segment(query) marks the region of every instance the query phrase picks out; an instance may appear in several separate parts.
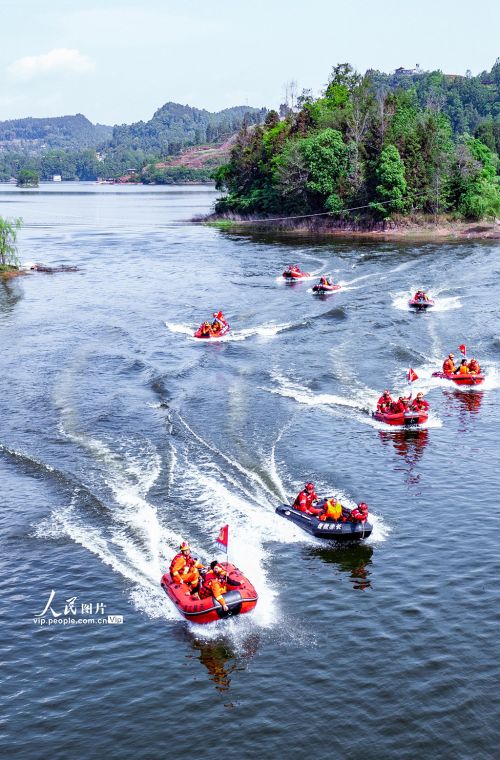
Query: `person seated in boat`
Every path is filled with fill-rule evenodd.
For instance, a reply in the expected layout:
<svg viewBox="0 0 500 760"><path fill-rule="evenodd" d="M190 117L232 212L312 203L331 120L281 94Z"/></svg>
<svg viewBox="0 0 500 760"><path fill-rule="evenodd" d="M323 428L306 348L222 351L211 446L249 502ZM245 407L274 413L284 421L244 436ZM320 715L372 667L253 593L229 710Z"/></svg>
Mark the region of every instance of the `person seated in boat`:
<svg viewBox="0 0 500 760"><path fill-rule="evenodd" d="M480 374L481 372L481 368L479 364L475 358L473 358L469 361L468 368L470 374Z"/></svg>
<svg viewBox="0 0 500 760"><path fill-rule="evenodd" d="M226 574L226 570L215 560L210 563L210 571L205 574L199 593L200 599L207 598L211 596L215 598L221 605L225 611L228 611L228 607L222 595L228 591L228 586L237 587L241 585L239 581L232 579Z"/></svg>
<svg viewBox="0 0 500 760"><path fill-rule="evenodd" d="M443 363L442 369L443 373L448 374L453 374L456 370L454 359L454 354L450 353Z"/></svg>
<svg viewBox="0 0 500 760"><path fill-rule="evenodd" d="M214 320L211 325L212 331L217 332L221 331L226 324L227 324L224 316L221 310L213 313Z"/></svg>
<svg viewBox="0 0 500 760"><path fill-rule="evenodd" d="M392 402L390 409L390 413L395 414L400 414L409 411L409 402L406 397L400 396L397 402Z"/></svg>
<svg viewBox="0 0 500 760"><path fill-rule="evenodd" d="M455 374L469 374L469 369L468 364L466 358L462 359L460 365L455 370Z"/></svg>
<svg viewBox="0 0 500 760"><path fill-rule="evenodd" d="M390 406L392 403L392 399L387 388L379 399L377 403L377 411L384 413L390 410Z"/></svg>
<svg viewBox="0 0 500 760"><path fill-rule="evenodd" d="M365 502L360 502L351 512L350 517L352 521L364 523L367 522L368 516L368 508Z"/></svg>
<svg viewBox="0 0 500 760"><path fill-rule="evenodd" d="M331 282L327 276L321 276L320 279L319 285L323 287L332 287L333 283Z"/></svg>
<svg viewBox="0 0 500 760"><path fill-rule="evenodd" d="M423 290L420 290L415 293L413 300L418 301L424 301L426 302L430 300L426 294Z"/></svg>
<svg viewBox="0 0 500 760"><path fill-rule="evenodd" d="M343 513L343 508L341 503L334 497L333 497L326 500L323 506L323 510L319 517L320 521L338 521L342 519Z"/></svg>
<svg viewBox="0 0 500 760"><path fill-rule="evenodd" d="M186 585L186 594L190 595L198 590L200 579L199 569L203 568L203 565L195 558L191 556L190 545L184 541L179 546L180 551L174 557L170 565L170 574L172 581Z"/></svg>
<svg viewBox="0 0 500 760"><path fill-rule="evenodd" d="M429 403L425 400L422 392L418 392L415 398L410 406L411 410L422 412L426 412L429 408Z"/></svg>
<svg viewBox="0 0 500 760"><path fill-rule="evenodd" d="M322 509L316 508L312 505L318 501L318 497L315 492L313 482L308 482L303 489L297 496L292 506L299 511L318 516L322 513Z"/></svg>
<svg viewBox="0 0 500 760"><path fill-rule="evenodd" d="M209 336L212 334L211 327L209 322L204 322L201 326L201 334L202 336L206 335Z"/></svg>

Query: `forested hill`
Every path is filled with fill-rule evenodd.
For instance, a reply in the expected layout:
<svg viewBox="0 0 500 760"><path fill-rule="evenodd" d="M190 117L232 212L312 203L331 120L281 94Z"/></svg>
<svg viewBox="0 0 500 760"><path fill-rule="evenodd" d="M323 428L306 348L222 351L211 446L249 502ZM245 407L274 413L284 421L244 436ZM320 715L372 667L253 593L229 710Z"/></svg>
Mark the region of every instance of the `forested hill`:
<svg viewBox="0 0 500 760"><path fill-rule="evenodd" d="M57 117L39 118L26 118L4 121L0 121L0 152L24 152L34 155L40 155L50 149L82 150L90 148L96 148L102 143L109 140L112 135L112 127L92 123L82 114Z"/></svg>
<svg viewBox="0 0 500 760"><path fill-rule="evenodd" d="M244 124L249 125L262 122L265 117L266 109L258 109L245 106L237 106L213 113L206 110L168 102L155 112L152 118L146 122L141 121L128 125L115 126L109 147L111 151L138 150L150 155L163 156L177 154L185 146L216 142L236 133Z"/></svg>
<svg viewBox="0 0 500 760"><path fill-rule="evenodd" d="M500 58L490 71L476 77L446 76L439 72L428 73L399 71L390 76L371 71L361 76L348 63L335 66L323 95L316 99L306 90L292 107L269 112L264 125L241 131L232 149L229 162L217 170L217 186L229 192L217 204L217 211L253 215L300 215L329 213L338 219L382 219L394 214L450 214L473 219L500 216Z"/></svg>

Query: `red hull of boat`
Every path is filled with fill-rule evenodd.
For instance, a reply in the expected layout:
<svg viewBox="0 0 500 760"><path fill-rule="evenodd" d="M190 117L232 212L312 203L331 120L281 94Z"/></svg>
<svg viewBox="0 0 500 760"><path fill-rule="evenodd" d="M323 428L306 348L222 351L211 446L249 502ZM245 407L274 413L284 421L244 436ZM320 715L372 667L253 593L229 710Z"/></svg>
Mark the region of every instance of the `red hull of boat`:
<svg viewBox="0 0 500 760"><path fill-rule="evenodd" d="M472 386L480 384L484 381L485 377L483 374L450 374L442 372L434 372L432 376L450 380L457 385L464 386Z"/></svg>
<svg viewBox="0 0 500 760"><path fill-rule="evenodd" d="M337 284L337 285L328 286L316 285L312 288L313 292L319 294L326 294L328 293L337 291L341 289L341 286Z"/></svg>
<svg viewBox="0 0 500 760"><path fill-rule="evenodd" d="M229 591L223 595L230 612L224 612L220 604L212 597L198 599L186 594L186 585L173 582L169 573L162 575L161 585L178 610L187 620L199 624L209 623L250 612L257 605L258 595L253 586L240 570L230 563L220 562L221 566L227 568L228 575L240 583L237 587L229 586Z"/></svg>
<svg viewBox="0 0 500 760"><path fill-rule="evenodd" d="M428 414L425 412L415 412L410 415L402 413L393 414L378 412L373 412L372 415L377 420L389 425L400 426L413 426L422 424L426 422L428 418Z"/></svg>
<svg viewBox="0 0 500 760"><path fill-rule="evenodd" d="M435 303L433 300L423 301L412 299L410 299L408 303L409 306L416 309L420 309L424 310L435 305Z"/></svg>
<svg viewBox="0 0 500 760"><path fill-rule="evenodd" d="M208 340L222 337L229 332L230 328L229 324L225 323L227 324L217 333L213 333L209 335L205 334L202 334L202 327L201 325L195 333L193 337L204 340Z"/></svg>
<svg viewBox="0 0 500 760"><path fill-rule="evenodd" d="M283 273L283 277L288 280L298 280L310 277L310 274L306 272L291 272L287 270L286 269Z"/></svg>

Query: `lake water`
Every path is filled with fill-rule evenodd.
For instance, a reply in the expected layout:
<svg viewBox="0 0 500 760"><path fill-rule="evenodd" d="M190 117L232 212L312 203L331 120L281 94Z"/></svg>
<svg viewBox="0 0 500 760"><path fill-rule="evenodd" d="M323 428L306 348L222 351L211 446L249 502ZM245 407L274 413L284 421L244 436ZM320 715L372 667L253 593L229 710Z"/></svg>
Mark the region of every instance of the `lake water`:
<svg viewBox="0 0 500 760"><path fill-rule="evenodd" d="M0 527L2 574L0 729L5 757L168 758L182 753L211 758L475 758L498 758L500 575L498 519L500 321L498 316L500 245L495 241L417 244L316 239L221 231L189 222L194 216L208 212L216 197L212 187L127 187L63 184L30 192L0 186L0 214L25 218L19 242L21 260L78 266L77 273L35 274L0 284ZM203 562L218 556L216 537L226 521L230 526L230 558L254 583L261 598L253 614L207 627L183 621L158 584L180 540L187 539ZM294 496L309 478L321 494L339 494L348 505L365 499L374 523L373 536L361 545L336 548L309 537L274 513L276 505ZM384 387L401 391L410 365L432 406L428 424L418 431L393 430L373 421L368 413ZM430 375L463 342L488 373L481 390L459 390ZM287 264L297 262L316 276L330 272L343 289L321 301L310 293L313 280L288 287L279 276ZM221 307L233 328L226 339L206 345L191 338L194 328ZM405 304L411 293L422 286L438 300L431 313L411 313ZM124 617L121 624L100 624L108 615Z"/></svg>

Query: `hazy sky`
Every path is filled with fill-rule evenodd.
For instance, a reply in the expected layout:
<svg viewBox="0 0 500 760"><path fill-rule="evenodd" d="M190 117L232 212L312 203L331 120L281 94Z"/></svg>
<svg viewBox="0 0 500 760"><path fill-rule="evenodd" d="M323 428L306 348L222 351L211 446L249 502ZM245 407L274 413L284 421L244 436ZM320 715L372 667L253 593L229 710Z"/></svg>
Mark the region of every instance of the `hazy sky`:
<svg viewBox="0 0 500 760"><path fill-rule="evenodd" d="M463 0L301 0L89 0L0 0L2 43L0 47L0 120L28 116L52 116L81 112L94 122L113 124L149 119L154 111L168 100L214 110L241 104L275 107L282 101L285 81L296 80L300 88L312 88L315 95L324 85L334 63L349 61L362 73L369 67L389 72L400 66L411 68L418 62L423 69L463 74L468 68L475 74L492 66L500 51L500 1L484 0L477 5Z"/></svg>

